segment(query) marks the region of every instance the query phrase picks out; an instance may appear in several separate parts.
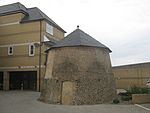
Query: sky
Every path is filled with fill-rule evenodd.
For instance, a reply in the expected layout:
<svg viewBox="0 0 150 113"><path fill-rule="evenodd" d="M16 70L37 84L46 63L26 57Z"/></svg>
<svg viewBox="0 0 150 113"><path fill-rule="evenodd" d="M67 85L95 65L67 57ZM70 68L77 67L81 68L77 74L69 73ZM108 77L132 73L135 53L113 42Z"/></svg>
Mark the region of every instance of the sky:
<svg viewBox="0 0 150 113"><path fill-rule="evenodd" d="M77 25L79 25L80 29L87 33L111 49L113 53L110 53L112 65L114 66L131 64L147 62L150 62L150 5L150 0L0 0L0 6L17 2L20 2L28 8L33 7L37 7L40 9L60 26L66 31L67 31L66 35L70 33L75 30Z"/></svg>

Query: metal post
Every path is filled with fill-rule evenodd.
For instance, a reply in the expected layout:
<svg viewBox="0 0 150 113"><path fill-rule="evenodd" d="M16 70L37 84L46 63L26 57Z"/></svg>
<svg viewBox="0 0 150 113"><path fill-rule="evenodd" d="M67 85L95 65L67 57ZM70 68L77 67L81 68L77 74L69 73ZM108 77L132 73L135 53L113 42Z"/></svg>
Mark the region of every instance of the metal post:
<svg viewBox="0 0 150 113"><path fill-rule="evenodd" d="M40 90L41 78L41 49L42 43L41 45L42 33L42 22L40 20L40 42L39 55L39 92Z"/></svg>

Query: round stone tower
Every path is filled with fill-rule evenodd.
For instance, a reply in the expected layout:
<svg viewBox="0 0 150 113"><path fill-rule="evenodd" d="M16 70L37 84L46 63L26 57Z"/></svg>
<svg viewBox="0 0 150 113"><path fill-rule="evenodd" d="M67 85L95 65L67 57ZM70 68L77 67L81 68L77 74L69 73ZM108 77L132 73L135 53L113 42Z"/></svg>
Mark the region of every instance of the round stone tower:
<svg viewBox="0 0 150 113"><path fill-rule="evenodd" d="M112 71L110 58L109 53L112 51L104 45L99 42L81 30L77 29L49 49L48 51L47 49L48 55L47 62L46 71L43 90L41 91L40 100L47 103L56 104L81 105L84 104L98 104L102 103L111 102L114 98L116 95L115 83Z"/></svg>

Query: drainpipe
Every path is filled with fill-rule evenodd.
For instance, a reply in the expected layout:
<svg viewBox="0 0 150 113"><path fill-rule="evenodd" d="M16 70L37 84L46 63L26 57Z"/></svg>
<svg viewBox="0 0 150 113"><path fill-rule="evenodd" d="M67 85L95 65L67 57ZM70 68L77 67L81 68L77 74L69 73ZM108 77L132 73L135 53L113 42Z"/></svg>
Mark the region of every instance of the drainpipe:
<svg viewBox="0 0 150 113"><path fill-rule="evenodd" d="M39 55L39 92L41 90L40 88L41 84L40 86L41 82L41 50L42 42L41 44L42 36L42 22L40 20L40 42Z"/></svg>

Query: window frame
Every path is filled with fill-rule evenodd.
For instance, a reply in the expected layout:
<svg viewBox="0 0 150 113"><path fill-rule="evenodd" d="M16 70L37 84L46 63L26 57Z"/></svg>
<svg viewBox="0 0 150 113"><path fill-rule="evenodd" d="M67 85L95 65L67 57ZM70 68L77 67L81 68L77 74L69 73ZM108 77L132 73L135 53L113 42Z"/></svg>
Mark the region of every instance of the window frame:
<svg viewBox="0 0 150 113"><path fill-rule="evenodd" d="M34 56L35 54L35 45L33 44L29 44L29 56ZM33 53L31 53L31 52L33 46Z"/></svg>
<svg viewBox="0 0 150 113"><path fill-rule="evenodd" d="M11 46L8 46L8 54L9 56L13 55L13 49L13 45L9 45ZM10 49L11 47L12 49L12 50ZM11 50L11 52L9 51Z"/></svg>
<svg viewBox="0 0 150 113"><path fill-rule="evenodd" d="M47 23L46 24L46 32L50 34L51 35L53 35L53 28L55 28L51 25Z"/></svg>

